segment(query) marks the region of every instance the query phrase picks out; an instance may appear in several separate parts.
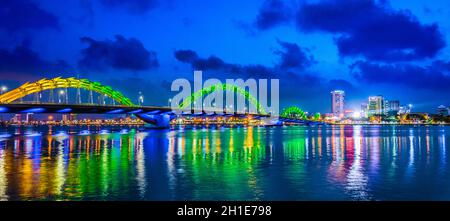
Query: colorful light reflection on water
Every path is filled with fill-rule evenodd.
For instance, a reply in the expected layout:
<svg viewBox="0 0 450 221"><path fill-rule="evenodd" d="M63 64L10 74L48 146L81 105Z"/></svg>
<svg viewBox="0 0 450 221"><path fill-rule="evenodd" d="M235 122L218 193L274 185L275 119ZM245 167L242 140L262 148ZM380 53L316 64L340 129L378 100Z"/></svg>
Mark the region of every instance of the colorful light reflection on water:
<svg viewBox="0 0 450 221"><path fill-rule="evenodd" d="M37 128L4 128L0 133L0 200L450 200L450 170L448 154L450 127L437 126L423 127L395 126L325 126L307 127L297 126L293 127L273 127L269 128L255 127L200 129L151 130L141 132L131 128L115 130L104 128L87 133L86 129L72 128L59 129Z"/></svg>

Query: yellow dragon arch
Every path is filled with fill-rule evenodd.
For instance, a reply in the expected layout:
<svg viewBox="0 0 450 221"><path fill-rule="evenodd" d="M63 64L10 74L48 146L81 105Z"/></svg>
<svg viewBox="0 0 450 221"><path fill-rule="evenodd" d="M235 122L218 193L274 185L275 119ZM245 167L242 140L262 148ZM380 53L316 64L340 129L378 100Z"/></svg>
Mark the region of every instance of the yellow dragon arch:
<svg viewBox="0 0 450 221"><path fill-rule="evenodd" d="M42 79L38 81L32 83L28 82L24 84L17 88L0 95L0 103L10 103L31 94L40 92L46 90L61 88L77 88L89 90L102 94L106 95L112 98L118 102L122 105L127 106L134 106L130 99L124 96L121 92L113 90L111 87L103 85L97 82L93 82L86 79L66 78L57 77L52 79Z"/></svg>

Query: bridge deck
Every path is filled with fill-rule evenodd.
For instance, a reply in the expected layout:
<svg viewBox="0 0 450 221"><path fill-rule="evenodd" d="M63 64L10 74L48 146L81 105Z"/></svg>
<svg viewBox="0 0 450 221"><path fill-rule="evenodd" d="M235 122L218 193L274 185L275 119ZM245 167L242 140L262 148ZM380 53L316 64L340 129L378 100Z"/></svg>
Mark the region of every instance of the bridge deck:
<svg viewBox="0 0 450 221"><path fill-rule="evenodd" d="M174 111L169 107L147 106L122 106L118 105L112 106L111 105L101 106L93 104L62 104L40 103L11 103L7 104L0 104L0 113L66 113L89 114L142 114L159 115L164 114L175 115ZM220 110L215 110L219 113L214 113L213 111L195 110L191 110L186 113L186 111L181 115L202 116L214 116L218 115L231 116L239 116L243 115L247 116L264 117L270 117L270 115L257 114L253 113L243 113L237 112L229 113L225 112L221 113Z"/></svg>

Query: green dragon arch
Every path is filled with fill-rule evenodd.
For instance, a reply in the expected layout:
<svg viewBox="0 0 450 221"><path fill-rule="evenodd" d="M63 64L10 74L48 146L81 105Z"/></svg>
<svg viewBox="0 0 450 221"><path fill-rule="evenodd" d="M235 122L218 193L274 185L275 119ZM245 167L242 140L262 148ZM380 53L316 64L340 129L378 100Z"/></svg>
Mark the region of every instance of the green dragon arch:
<svg viewBox="0 0 450 221"><path fill-rule="evenodd" d="M116 101L125 106L134 106L130 99L124 96L121 92L113 90L111 87L102 85L98 82L93 82L86 79L68 78L64 78L58 77L51 79L42 79L38 81L32 83L28 82L24 84L17 88L0 95L0 103L10 103L28 95L46 90L61 88L77 88L89 90L102 94L112 98Z"/></svg>
<svg viewBox="0 0 450 221"><path fill-rule="evenodd" d="M307 117L306 114L303 110L298 107L294 106L291 106L284 109L280 116L286 118L304 119L308 118Z"/></svg>
<svg viewBox="0 0 450 221"><path fill-rule="evenodd" d="M246 99L253 105L256 107L257 111L261 114L267 114L265 110L262 107L262 106L256 98L247 91L244 89L235 85L229 84L217 84L202 89L195 92L185 99L183 101L179 106L180 109L184 109L188 107L195 101L200 98L217 90L229 91L233 92L235 91Z"/></svg>

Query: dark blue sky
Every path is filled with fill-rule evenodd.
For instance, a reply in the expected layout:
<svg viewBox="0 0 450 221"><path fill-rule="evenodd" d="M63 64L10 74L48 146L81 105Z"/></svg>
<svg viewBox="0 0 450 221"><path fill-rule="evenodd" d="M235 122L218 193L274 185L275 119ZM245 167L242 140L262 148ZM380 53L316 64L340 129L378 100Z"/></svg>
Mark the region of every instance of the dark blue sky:
<svg viewBox="0 0 450 221"><path fill-rule="evenodd" d="M69 1L47 0L0 0L0 84L5 84L11 88L25 82L45 77L78 75L110 85L135 100L139 91L143 91L148 105L166 105L168 99L174 95L170 90L171 81L179 77L192 78L192 69L203 69L205 77L230 78L280 78L281 106L297 105L310 112L330 112L330 90L341 89L347 91L348 108L357 108L368 96L381 94L390 99L397 99L404 103L413 103L417 111L434 111L439 104L450 105L450 52L448 44L450 40L450 3L445 0L366 1L362 0L320 1L269 0L186 1L178 0L107 0L93 1L89 0Z"/></svg>

